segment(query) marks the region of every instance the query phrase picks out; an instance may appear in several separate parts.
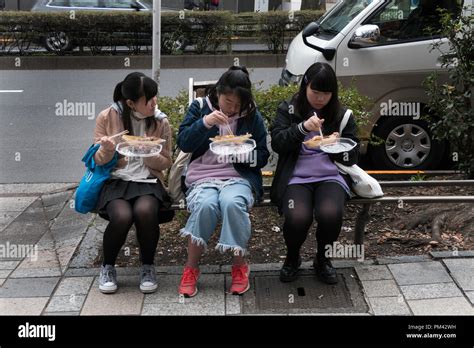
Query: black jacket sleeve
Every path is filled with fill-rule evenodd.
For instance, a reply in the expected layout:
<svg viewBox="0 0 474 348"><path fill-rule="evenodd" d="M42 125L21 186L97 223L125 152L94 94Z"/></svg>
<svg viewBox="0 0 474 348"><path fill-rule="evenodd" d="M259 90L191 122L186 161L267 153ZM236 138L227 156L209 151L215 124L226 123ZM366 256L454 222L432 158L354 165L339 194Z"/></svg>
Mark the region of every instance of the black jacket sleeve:
<svg viewBox="0 0 474 348"><path fill-rule="evenodd" d="M351 114L347 124L344 129L340 137L347 138L351 139L357 143L356 147L350 151L337 154L329 154L330 159L338 162L344 165L349 166L353 165L358 163L359 152L360 142L357 136L357 128L355 120L353 114Z"/></svg>
<svg viewBox="0 0 474 348"><path fill-rule="evenodd" d="M277 114L271 126L271 137L272 139L271 144L273 151L279 154L293 152L299 148L304 140L306 134L302 131L300 122L295 121L293 116L289 111L288 103L284 100L279 106L277 110Z"/></svg>

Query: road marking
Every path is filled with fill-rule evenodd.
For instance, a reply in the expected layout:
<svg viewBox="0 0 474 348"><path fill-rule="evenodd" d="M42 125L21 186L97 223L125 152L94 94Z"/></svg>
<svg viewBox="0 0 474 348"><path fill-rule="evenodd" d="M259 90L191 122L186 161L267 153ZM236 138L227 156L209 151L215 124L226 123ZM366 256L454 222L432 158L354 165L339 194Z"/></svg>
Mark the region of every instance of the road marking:
<svg viewBox="0 0 474 348"><path fill-rule="evenodd" d="M0 93L21 93L25 90L0 90Z"/></svg>

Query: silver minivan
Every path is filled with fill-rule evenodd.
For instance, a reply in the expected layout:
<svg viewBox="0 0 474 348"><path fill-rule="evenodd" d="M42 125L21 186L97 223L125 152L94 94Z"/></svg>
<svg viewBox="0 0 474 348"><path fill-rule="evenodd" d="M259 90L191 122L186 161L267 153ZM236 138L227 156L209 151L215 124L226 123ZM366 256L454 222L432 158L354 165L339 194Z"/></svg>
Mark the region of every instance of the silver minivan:
<svg viewBox="0 0 474 348"><path fill-rule="evenodd" d="M427 123L419 118L426 112L427 96L422 85L423 80L433 71L441 69L440 50L429 50L434 38L441 39L429 33L429 28L435 29L440 27L438 7L446 9L454 14L459 14L463 6L473 6L473 0L341 0L335 6L316 22L311 23L293 39L288 50L285 67L282 72L280 84L298 83L309 66L316 62L327 62L334 68L339 80L346 86L354 79L355 84L361 93L370 97L374 103L371 122L361 129L361 153L367 153L374 165L381 169L392 169L396 170L437 168L447 155L448 143L435 141L431 137ZM371 132L386 141L380 146L370 146L368 141ZM442 38L441 53L447 49L447 38Z"/></svg>

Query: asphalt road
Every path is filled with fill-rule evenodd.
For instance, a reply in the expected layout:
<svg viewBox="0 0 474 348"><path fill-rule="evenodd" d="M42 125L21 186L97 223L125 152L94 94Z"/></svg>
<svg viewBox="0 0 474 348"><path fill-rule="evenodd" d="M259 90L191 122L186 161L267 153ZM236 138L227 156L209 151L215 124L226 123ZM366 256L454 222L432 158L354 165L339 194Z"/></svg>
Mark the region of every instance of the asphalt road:
<svg viewBox="0 0 474 348"><path fill-rule="evenodd" d="M0 183L27 183L76 182L80 180L84 172L84 167L81 158L92 142L96 114L111 104L113 89L130 71L120 70L53 70L51 71L0 71ZM187 89L189 76L199 80L213 80L219 77L226 69L170 69L161 71L161 80L160 93L164 96L173 96L183 89ZM262 87L278 83L281 68L258 68L250 71L252 82L263 81ZM58 113L57 104L67 102L88 103L88 110L82 110L81 115L70 116L65 113ZM151 76L151 70L142 71Z"/></svg>

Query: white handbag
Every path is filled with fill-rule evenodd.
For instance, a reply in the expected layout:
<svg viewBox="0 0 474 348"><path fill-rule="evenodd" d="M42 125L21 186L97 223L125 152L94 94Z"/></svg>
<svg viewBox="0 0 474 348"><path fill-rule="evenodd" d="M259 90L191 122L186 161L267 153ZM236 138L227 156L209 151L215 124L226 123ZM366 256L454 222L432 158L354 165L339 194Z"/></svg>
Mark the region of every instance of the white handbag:
<svg viewBox="0 0 474 348"><path fill-rule="evenodd" d="M352 191L358 196L365 198L374 198L383 196L384 194L380 185L377 180L366 173L363 169L356 165L348 166L342 164L337 162L334 162L338 168L341 173L346 174L350 176L352 182L351 187ZM343 119L340 126L339 133L342 137L342 132L346 126L350 116L352 114L352 110L348 109L344 115Z"/></svg>

